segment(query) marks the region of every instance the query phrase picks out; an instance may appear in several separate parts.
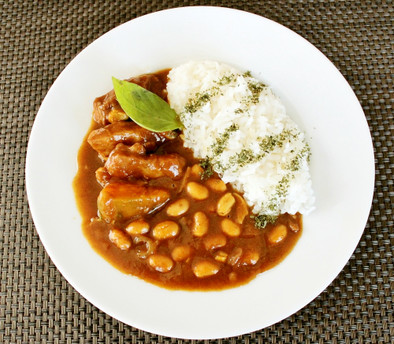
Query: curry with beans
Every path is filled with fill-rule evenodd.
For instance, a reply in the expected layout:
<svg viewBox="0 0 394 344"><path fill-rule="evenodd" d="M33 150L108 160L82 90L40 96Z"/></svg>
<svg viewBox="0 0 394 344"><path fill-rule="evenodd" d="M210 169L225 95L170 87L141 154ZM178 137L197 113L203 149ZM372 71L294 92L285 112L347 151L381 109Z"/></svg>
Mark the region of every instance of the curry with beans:
<svg viewBox="0 0 394 344"><path fill-rule="evenodd" d="M94 249L114 266L125 273L133 275L160 286L172 289L201 290L215 290L233 287L246 283L260 273L279 263L291 250L300 236L302 228L302 215L281 214L274 224L268 224L264 229L256 228L252 213L241 194L230 185L223 182L217 174L203 168L200 160L195 158L192 151L183 146L182 133L177 131L158 133L142 128L128 118L116 100L115 95L112 91L94 101L92 125L78 153L78 171L74 181L74 190L83 221L82 226L84 234ZM129 80L155 93L166 100L166 86L168 69L154 74L146 74Z"/></svg>

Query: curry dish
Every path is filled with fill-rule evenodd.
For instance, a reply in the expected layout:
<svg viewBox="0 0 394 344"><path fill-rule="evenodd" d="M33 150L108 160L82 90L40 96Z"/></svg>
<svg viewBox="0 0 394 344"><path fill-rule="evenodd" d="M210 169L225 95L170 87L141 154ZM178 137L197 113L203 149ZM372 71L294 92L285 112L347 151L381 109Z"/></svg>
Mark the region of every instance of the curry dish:
<svg viewBox="0 0 394 344"><path fill-rule="evenodd" d="M289 253L301 235L302 215L281 214L274 224L268 224L262 229L256 227L252 212L239 192L223 182L218 175L206 168L202 161L195 158L191 150L183 146L182 134L179 130L160 133L152 132L139 126L129 119L116 100L115 93L112 91L94 100L92 125L78 153L78 171L74 181L74 190L83 221L82 226L84 234L94 249L111 264L123 272L133 275L165 288L192 290L216 290L238 286L251 280L259 273L276 265ZM128 80L154 92L166 101L167 70L153 74L142 75Z"/></svg>

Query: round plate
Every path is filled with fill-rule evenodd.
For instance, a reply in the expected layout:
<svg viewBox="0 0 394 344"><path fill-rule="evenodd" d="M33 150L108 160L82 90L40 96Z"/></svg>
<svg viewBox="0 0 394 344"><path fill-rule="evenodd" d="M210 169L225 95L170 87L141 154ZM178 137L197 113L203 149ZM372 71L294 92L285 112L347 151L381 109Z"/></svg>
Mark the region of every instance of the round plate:
<svg viewBox="0 0 394 344"><path fill-rule="evenodd" d="M361 107L351 88L336 68L320 51L294 32L274 22L259 16L232 9L209 7L187 7L153 13L130 21L110 31L95 41L74 58L59 76L47 94L38 113L32 130L27 153L26 180L28 198L33 219L40 238L53 262L72 286L94 305L120 321L146 331L173 337L195 339L209 339L239 335L269 326L287 317L309 303L329 285L348 261L361 236L367 220L372 200L374 181L374 156L369 130ZM81 218L77 209L71 182L77 171L77 152L90 124L93 99L112 89L111 77L125 78L174 66L192 60L210 59L230 64L242 70L248 70L273 88L287 106L288 113L307 134L312 150L311 172L316 199L316 210L310 215L304 217L304 233L291 254L278 266L261 274L247 285L224 291L208 292L171 291L152 285L132 276L122 274L92 250L81 231Z"/></svg>

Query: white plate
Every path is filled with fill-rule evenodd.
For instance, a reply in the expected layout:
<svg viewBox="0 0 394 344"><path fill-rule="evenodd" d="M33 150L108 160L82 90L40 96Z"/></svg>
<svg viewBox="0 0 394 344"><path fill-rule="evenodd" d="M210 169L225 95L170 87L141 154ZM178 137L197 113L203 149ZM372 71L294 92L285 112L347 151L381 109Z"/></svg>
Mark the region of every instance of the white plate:
<svg viewBox="0 0 394 344"><path fill-rule="evenodd" d="M125 323L143 330L166 336L194 339L203 339L235 336L263 328L284 319L309 303L329 285L345 265L357 245L367 221L373 194L374 178L374 156L369 130L361 107L351 88L336 68L320 51L294 32L274 22L259 16L233 9L204 7L188 7L153 13L130 21L112 30L95 41L80 53L61 73L47 94L36 117L29 142L26 169L26 181L29 204L37 231L48 253L56 266L73 287L98 308ZM191 292L166 290L119 272L93 251L81 232L81 219L77 209L71 183L77 170L76 158L79 147L90 123L93 99L111 89L111 76L123 78L178 65L192 59L208 59L221 61L252 72L272 87L286 105L290 116L306 131L312 150L311 170L318 209L304 219L304 232L294 250L280 265L262 274L245 286L218 292Z"/></svg>

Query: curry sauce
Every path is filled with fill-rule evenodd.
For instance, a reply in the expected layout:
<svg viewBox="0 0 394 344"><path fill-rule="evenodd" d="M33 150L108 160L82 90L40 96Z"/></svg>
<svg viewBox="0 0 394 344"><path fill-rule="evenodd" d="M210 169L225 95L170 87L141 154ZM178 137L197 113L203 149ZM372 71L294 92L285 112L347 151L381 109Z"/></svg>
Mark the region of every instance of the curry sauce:
<svg viewBox="0 0 394 344"><path fill-rule="evenodd" d="M218 290L237 286L248 282L258 274L278 264L291 250L301 235L302 227L302 215L281 214L276 222L261 229L256 227L253 214L240 193L229 184L225 184L215 172L207 173L201 165L201 160L195 158L191 150L184 147L181 132L167 133L147 133L125 116L112 92L95 100L92 124L80 148L78 155L78 171L73 185L82 220L83 233L95 251L122 272L133 275L165 288L191 290ZM155 74L145 75L129 79L166 99L165 87L167 70Z"/></svg>

